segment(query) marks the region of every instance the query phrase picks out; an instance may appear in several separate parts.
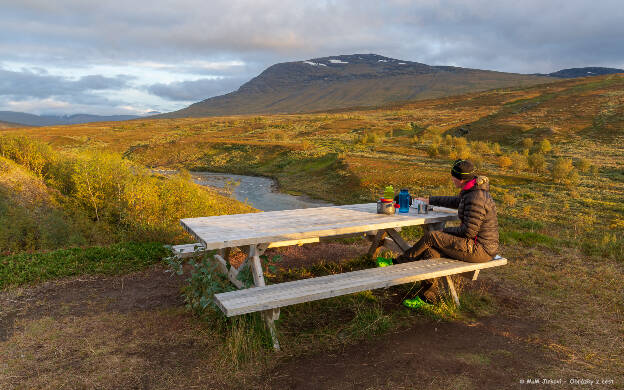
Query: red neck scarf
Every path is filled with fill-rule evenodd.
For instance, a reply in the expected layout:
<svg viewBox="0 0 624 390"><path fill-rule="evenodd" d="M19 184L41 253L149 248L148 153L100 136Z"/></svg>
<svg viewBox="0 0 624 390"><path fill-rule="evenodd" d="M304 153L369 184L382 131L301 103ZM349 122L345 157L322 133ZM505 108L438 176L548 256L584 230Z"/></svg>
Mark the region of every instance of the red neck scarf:
<svg viewBox="0 0 624 390"><path fill-rule="evenodd" d="M475 178L470 181L466 183L462 189L462 190L466 191L472 188L476 185L476 178Z"/></svg>

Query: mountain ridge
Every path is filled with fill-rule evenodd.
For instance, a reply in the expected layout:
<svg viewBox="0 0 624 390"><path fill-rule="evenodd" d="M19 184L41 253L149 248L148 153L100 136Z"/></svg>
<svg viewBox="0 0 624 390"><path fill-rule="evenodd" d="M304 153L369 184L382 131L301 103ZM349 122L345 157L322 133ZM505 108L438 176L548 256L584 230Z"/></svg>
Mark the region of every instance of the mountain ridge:
<svg viewBox="0 0 624 390"><path fill-rule="evenodd" d="M209 98L180 110L156 116L162 118L249 114L302 113L357 106L375 106L405 100L427 99L504 87L533 85L556 80L552 77L540 75L529 75L447 66L434 66L411 61L395 59L375 54L353 54L323 57L300 61L285 62L272 65L235 91L227 94Z"/></svg>
<svg viewBox="0 0 624 390"><path fill-rule="evenodd" d="M87 114L59 115L39 115L21 112L11 111L0 111L0 121L12 124L26 126L45 126L64 125L79 124L95 122L122 121L141 118L141 116L131 115L114 115L106 116Z"/></svg>
<svg viewBox="0 0 624 390"><path fill-rule="evenodd" d="M620 73L624 73L624 69L601 67L582 67L580 68L570 68L564 69L546 74L546 76L561 78L567 78L590 77L597 76ZM544 75L542 74L535 74L538 75Z"/></svg>

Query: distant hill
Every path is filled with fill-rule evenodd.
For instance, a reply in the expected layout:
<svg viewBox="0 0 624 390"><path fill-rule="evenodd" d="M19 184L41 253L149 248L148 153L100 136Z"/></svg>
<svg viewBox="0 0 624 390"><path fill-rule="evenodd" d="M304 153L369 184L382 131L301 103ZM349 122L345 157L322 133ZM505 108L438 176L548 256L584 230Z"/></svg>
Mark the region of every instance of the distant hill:
<svg viewBox="0 0 624 390"><path fill-rule="evenodd" d="M503 87L534 85L553 81L552 77L537 75L527 75L445 66L431 66L420 63L394 59L374 54L354 54L275 64L242 86L237 91L224 95L210 98L178 111L156 116L166 118L244 114L309 112L358 106L374 106L400 101L442 97Z"/></svg>
<svg viewBox="0 0 624 390"><path fill-rule="evenodd" d="M0 129L5 128L23 127L24 125L19 124L10 122L2 121L0 121Z"/></svg>
<svg viewBox="0 0 624 390"><path fill-rule="evenodd" d="M559 71L547 74L536 74L538 75L554 77L561 78L571 78L606 75L609 74L624 73L624 69L611 68L599 67L585 67L581 68L572 68L560 70Z"/></svg>
<svg viewBox="0 0 624 390"><path fill-rule="evenodd" d="M37 115L20 112L6 111L0 111L0 121L7 122L18 125L33 126L43 126L66 125L87 123L94 122L121 121L140 118L140 116L128 115L121 115L105 116L85 114L79 114L62 116L44 115L41 116Z"/></svg>

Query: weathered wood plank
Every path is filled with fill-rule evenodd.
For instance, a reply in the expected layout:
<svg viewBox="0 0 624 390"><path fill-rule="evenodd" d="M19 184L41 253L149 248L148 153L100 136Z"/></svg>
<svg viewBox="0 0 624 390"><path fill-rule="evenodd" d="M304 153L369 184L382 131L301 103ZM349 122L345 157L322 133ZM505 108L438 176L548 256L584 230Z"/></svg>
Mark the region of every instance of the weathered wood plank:
<svg viewBox="0 0 624 390"><path fill-rule="evenodd" d="M457 219L456 211L440 210L427 214L418 214L411 210L409 214L393 215L376 214L376 204L369 204L339 206L257 213L183 219L179 222L189 233L196 237L207 250L256 244L317 239L323 237L360 233L372 230L379 230L414 225L435 223Z"/></svg>
<svg viewBox="0 0 624 390"><path fill-rule="evenodd" d="M195 254L204 252L205 250L202 243L195 243L191 244L176 245L171 247L173 254L178 258L189 258L195 256Z"/></svg>
<svg viewBox="0 0 624 390"><path fill-rule="evenodd" d="M273 242L268 245L268 248L274 248L288 246L292 246L296 245L300 246L304 244L313 243L318 243L320 238L316 237L314 238L303 239L297 240L293 240L277 242Z"/></svg>
<svg viewBox="0 0 624 390"><path fill-rule="evenodd" d="M215 295L215 300L227 316L233 316L258 311L262 311L309 301L322 299L378 288L384 288L389 286L439 277L503 265L507 263L506 259L493 260L485 263L469 263L448 259L432 259L415 262L400 264L382 268L376 268L322 277L283 283L256 288L223 293Z"/></svg>

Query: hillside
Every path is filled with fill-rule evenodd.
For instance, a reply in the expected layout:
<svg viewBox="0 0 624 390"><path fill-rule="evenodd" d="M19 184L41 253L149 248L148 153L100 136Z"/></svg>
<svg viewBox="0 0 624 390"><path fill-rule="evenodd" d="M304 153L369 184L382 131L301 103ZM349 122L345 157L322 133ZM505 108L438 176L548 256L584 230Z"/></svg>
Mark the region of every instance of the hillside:
<svg viewBox="0 0 624 390"><path fill-rule="evenodd" d="M139 116L131 115L116 115L106 116L86 114L62 115L38 115L20 112L8 111L0 111L0 122L8 122L20 126L47 126L66 125L88 123L95 122L118 121L122 121L140 118Z"/></svg>
<svg viewBox="0 0 624 390"><path fill-rule="evenodd" d="M258 76L241 86L237 91L224 95L210 98L178 111L158 116L164 118L194 117L241 114L310 112L349 107L375 106L399 101L434 98L504 87L528 86L553 81L551 77L517 74L444 66L431 66L419 63L394 59L373 54L356 54L319 58L303 61L280 63L269 67Z"/></svg>
<svg viewBox="0 0 624 390"><path fill-rule="evenodd" d="M19 124L10 122L2 121L0 121L0 129L6 128L23 127L24 125Z"/></svg>

